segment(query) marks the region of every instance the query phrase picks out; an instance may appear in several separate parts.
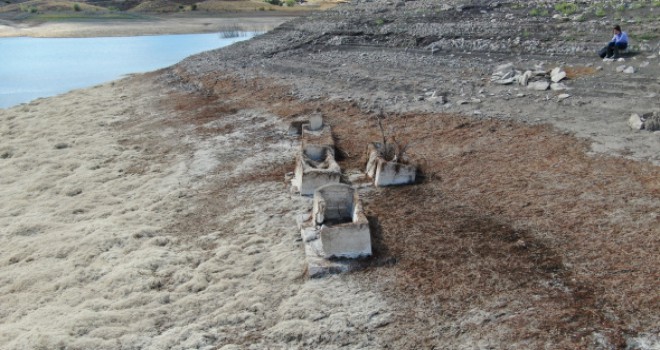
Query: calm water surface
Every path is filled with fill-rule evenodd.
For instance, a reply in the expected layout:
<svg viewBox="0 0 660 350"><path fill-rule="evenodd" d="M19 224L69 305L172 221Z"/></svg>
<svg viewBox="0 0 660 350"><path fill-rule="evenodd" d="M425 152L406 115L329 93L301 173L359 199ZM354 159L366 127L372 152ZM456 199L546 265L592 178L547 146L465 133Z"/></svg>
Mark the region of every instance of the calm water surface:
<svg viewBox="0 0 660 350"><path fill-rule="evenodd" d="M6 108L41 97L53 96L73 89L87 87L116 79L126 74L151 71L172 65L193 54L226 46L238 41L253 37L253 33L246 33L245 37L222 39L219 34L206 34L93 38L0 38L0 108Z"/></svg>

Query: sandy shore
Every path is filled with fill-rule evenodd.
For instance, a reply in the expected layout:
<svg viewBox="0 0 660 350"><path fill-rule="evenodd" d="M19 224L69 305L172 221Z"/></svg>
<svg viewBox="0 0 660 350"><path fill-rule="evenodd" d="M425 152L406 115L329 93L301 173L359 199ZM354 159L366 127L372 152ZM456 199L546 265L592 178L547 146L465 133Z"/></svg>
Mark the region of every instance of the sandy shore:
<svg viewBox="0 0 660 350"><path fill-rule="evenodd" d="M377 293L361 289L356 283L339 276L316 281L306 281L304 260L294 215L307 209L309 202L289 193L283 182L284 172L293 160L297 141L286 138L287 125L274 114L259 110L243 110L227 118L199 123L168 102L168 88L144 79L130 79L78 91L0 111L0 196L0 305L0 346L4 349L66 348L74 349L147 349L232 348L231 343L281 344L298 339L326 339L354 334L349 344L359 345L367 341L368 329L387 322L388 311Z"/></svg>
<svg viewBox="0 0 660 350"><path fill-rule="evenodd" d="M91 22L57 22L35 23L17 23L6 21L0 21L0 37L32 37L45 38L78 37L132 36L143 35L185 34L198 33L210 33L219 32L238 27L246 31L268 31L293 17L281 16L252 16L198 18L156 17L144 20L103 20Z"/></svg>

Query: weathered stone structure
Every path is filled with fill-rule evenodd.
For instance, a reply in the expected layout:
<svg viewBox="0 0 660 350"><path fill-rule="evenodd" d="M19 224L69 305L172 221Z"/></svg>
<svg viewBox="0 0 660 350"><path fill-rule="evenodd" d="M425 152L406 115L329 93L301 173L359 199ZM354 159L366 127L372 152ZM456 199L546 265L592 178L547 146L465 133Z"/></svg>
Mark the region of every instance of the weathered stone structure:
<svg viewBox="0 0 660 350"><path fill-rule="evenodd" d="M368 146L367 152L368 158L366 169L366 174L374 180L374 184L378 187L385 186L409 184L415 182L417 169L415 165L403 163L404 160L398 161L388 161L383 158L381 148L383 147L381 143L373 143Z"/></svg>
<svg viewBox="0 0 660 350"><path fill-rule="evenodd" d="M332 148L325 146L307 145L297 157L295 172L295 176L293 180L293 185L301 195L313 195L317 188L327 184L335 183L339 183L341 174L341 170L334 158L334 152Z"/></svg>

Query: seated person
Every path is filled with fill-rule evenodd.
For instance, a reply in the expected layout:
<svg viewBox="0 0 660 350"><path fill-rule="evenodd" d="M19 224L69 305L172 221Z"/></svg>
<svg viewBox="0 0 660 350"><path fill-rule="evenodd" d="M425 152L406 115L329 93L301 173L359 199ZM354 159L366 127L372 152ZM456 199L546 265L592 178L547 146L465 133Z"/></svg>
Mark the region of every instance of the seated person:
<svg viewBox="0 0 660 350"><path fill-rule="evenodd" d="M628 37L627 33L622 31L620 26L616 25L613 29L614 35L612 39L605 48L602 49L599 54L601 58L615 59L619 58L619 53L627 48L628 44Z"/></svg>

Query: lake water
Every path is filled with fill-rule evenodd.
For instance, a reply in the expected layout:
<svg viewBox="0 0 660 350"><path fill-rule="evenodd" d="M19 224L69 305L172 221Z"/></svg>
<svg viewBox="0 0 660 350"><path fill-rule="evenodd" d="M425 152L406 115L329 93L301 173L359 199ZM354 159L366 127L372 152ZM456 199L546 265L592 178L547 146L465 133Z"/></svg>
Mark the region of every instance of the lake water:
<svg viewBox="0 0 660 350"><path fill-rule="evenodd" d="M246 35L236 38L223 38L218 34L205 34L90 38L0 38L0 108L6 108L41 97L53 96L74 89L93 86L105 82L117 79L126 74L151 71L172 65L193 54L226 46L253 37L254 33L243 33Z"/></svg>

